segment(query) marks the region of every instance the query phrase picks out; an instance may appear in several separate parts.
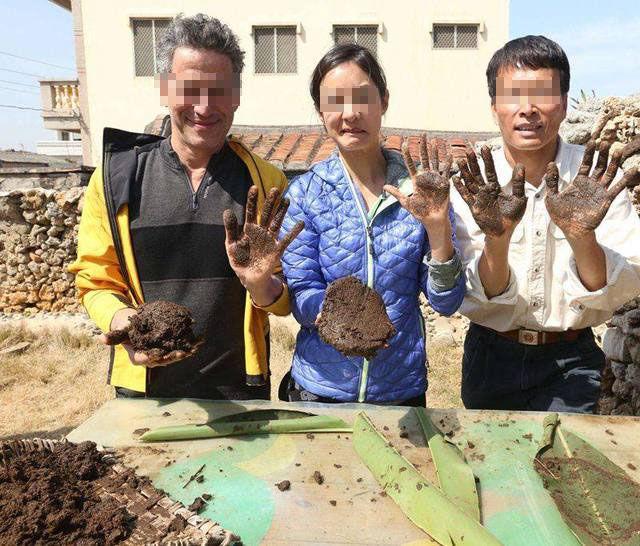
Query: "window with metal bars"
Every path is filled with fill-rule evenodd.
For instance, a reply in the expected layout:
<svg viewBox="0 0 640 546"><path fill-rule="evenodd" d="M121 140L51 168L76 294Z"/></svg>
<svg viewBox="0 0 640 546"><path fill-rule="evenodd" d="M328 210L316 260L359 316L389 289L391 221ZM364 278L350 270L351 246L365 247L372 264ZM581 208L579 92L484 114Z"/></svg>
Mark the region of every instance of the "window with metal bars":
<svg viewBox="0 0 640 546"><path fill-rule="evenodd" d="M452 24L433 24L433 48L440 49L477 49L478 45L478 24L466 24L462 25Z"/></svg>
<svg viewBox="0 0 640 546"><path fill-rule="evenodd" d="M171 19L132 19L134 46L135 76L153 76L158 72L157 47L159 40L168 27Z"/></svg>
<svg viewBox="0 0 640 546"><path fill-rule="evenodd" d="M354 43L358 44L368 49L377 58L377 39L378 29L377 25L334 25L333 30L335 44Z"/></svg>
<svg viewBox="0 0 640 546"><path fill-rule="evenodd" d="M269 27L254 27L253 30L255 49L255 73L297 73L297 54L296 47L297 35L295 26L271 26Z"/></svg>

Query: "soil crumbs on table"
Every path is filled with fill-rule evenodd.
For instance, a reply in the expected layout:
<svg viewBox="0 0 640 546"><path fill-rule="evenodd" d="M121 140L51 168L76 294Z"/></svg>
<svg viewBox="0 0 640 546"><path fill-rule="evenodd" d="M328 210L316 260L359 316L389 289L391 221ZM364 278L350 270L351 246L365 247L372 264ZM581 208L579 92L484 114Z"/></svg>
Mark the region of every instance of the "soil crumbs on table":
<svg viewBox="0 0 640 546"><path fill-rule="evenodd" d="M83 442L79 444L61 443L51 450L25 452L9 457L3 452L3 463L0 467L0 543L5 544L63 544L108 545L120 543L132 533L137 518L111 498L98 497L98 481L107 488L111 480L109 463L105 462L93 442Z"/></svg>

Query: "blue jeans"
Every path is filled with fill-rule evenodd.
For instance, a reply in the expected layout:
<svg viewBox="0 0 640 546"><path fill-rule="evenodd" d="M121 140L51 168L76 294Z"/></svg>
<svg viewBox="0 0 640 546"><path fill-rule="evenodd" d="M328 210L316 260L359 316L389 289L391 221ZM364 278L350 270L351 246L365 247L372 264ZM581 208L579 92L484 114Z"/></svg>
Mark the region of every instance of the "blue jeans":
<svg viewBox="0 0 640 546"><path fill-rule="evenodd" d="M461 394L465 407L471 409L523 410L593 413L600 390L601 373L605 362L604 353L596 344L591 330L585 330L576 340L536 346L524 345L501 336L489 329L472 323L467 334L464 345Z"/></svg>

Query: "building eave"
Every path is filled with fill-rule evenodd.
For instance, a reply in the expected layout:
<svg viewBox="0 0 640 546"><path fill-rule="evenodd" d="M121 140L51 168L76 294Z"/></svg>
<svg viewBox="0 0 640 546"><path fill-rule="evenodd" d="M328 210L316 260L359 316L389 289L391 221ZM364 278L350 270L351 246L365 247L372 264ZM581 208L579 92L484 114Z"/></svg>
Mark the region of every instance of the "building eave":
<svg viewBox="0 0 640 546"><path fill-rule="evenodd" d="M51 2L69 11L71 11L71 0L48 0Z"/></svg>

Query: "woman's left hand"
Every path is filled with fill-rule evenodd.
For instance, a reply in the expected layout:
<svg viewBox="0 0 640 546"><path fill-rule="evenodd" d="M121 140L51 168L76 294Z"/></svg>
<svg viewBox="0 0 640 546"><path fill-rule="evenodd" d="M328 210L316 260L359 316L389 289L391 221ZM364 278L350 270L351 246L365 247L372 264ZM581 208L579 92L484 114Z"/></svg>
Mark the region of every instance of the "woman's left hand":
<svg viewBox="0 0 640 546"><path fill-rule="evenodd" d="M403 144L402 151L403 157L413 183L413 193L409 196L403 195L396 186L384 185L384 190L395 197L399 201L400 205L408 211L428 229L448 221L449 203L449 176L452 164L452 158L449 154L445 157L444 166L440 169L437 146L431 146L424 133L420 140L420 152L421 168L417 169L410 154L407 142Z"/></svg>

